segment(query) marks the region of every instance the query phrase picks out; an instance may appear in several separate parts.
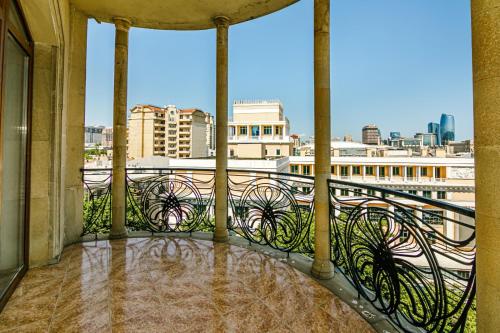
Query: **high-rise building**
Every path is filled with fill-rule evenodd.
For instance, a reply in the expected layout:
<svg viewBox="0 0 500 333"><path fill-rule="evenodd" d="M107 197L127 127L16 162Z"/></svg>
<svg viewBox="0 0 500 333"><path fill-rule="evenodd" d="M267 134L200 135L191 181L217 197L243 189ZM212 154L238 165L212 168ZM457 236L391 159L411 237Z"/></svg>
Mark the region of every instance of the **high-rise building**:
<svg viewBox="0 0 500 333"><path fill-rule="evenodd" d="M216 140L215 133L215 120L214 116L207 112L205 114L205 122L207 127L206 129L207 139L208 155L210 156L214 156L215 154L215 144Z"/></svg>
<svg viewBox="0 0 500 333"><path fill-rule="evenodd" d="M454 116L452 115L442 113L440 120L440 131L442 144L446 144L450 141L454 141L455 139L455 123Z"/></svg>
<svg viewBox="0 0 500 333"><path fill-rule="evenodd" d="M97 144L101 145L102 143L102 135L103 129L106 127L102 126L85 126L85 144L88 145L97 145Z"/></svg>
<svg viewBox="0 0 500 333"><path fill-rule="evenodd" d="M433 147L438 146L437 141L437 135L434 133L416 133L414 137L416 139L418 139L422 141L422 145L425 146Z"/></svg>
<svg viewBox="0 0 500 333"><path fill-rule="evenodd" d="M375 145L379 145L381 141L381 135L380 131L376 125L367 125L363 127L362 132L362 143L366 144Z"/></svg>
<svg viewBox="0 0 500 333"><path fill-rule="evenodd" d="M112 147L113 143L113 127L107 127L102 130L102 146L105 147Z"/></svg>
<svg viewBox="0 0 500 333"><path fill-rule="evenodd" d="M440 128L440 124L432 122L428 123L428 133L431 133L436 135L436 143L438 146L441 145L441 137Z"/></svg>
<svg viewBox="0 0 500 333"><path fill-rule="evenodd" d="M228 123L229 138L228 143L229 155L234 157L245 158L261 158L283 156L289 156L293 154L293 141L290 135L290 129L289 120L284 116L283 107L280 101L274 100L258 100L254 101L235 101L233 104L233 120Z"/></svg>
<svg viewBox="0 0 500 333"><path fill-rule="evenodd" d="M399 132L390 132L390 139L393 140L401 138L401 133Z"/></svg>
<svg viewBox="0 0 500 333"><path fill-rule="evenodd" d="M131 111L128 123L128 157L134 159L152 156L165 156L175 158L184 158L203 157L208 156L209 145L214 142L210 138L214 136L208 131L213 129L213 117L209 114L197 109L189 109L181 110L172 105L167 106L163 108L151 105L136 105Z"/></svg>

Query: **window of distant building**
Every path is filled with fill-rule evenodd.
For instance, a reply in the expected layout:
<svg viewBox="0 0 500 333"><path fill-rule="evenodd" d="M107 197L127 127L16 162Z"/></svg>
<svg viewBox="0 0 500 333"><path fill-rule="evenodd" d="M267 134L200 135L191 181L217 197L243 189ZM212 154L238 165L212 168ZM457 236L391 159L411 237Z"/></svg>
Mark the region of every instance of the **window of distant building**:
<svg viewBox="0 0 500 333"><path fill-rule="evenodd" d="M268 150L266 148L265 150L265 154L267 157L268 153Z"/></svg>
<svg viewBox="0 0 500 333"><path fill-rule="evenodd" d="M442 225L443 223L443 211L437 210L427 210L423 212L422 216L423 222L424 222L428 224L433 224Z"/></svg>
<svg viewBox="0 0 500 333"><path fill-rule="evenodd" d="M414 177L413 171L413 167L406 167L407 177Z"/></svg>
<svg viewBox="0 0 500 333"><path fill-rule="evenodd" d="M303 187L303 191L306 195L307 194L311 193L311 188L309 187Z"/></svg>
<svg viewBox="0 0 500 333"><path fill-rule="evenodd" d="M247 128L245 125L244 127L240 127L239 130L239 134L242 135L247 135Z"/></svg>
<svg viewBox="0 0 500 333"><path fill-rule="evenodd" d="M272 135L272 126L264 126L263 131L265 136L266 135Z"/></svg>
<svg viewBox="0 0 500 333"><path fill-rule="evenodd" d="M435 178L439 178L437 179L441 178L441 171L440 167L436 167L435 170Z"/></svg>
<svg viewBox="0 0 500 333"><path fill-rule="evenodd" d="M256 137L260 135L260 126L251 126L251 133L253 137Z"/></svg>
<svg viewBox="0 0 500 333"><path fill-rule="evenodd" d="M303 170L302 174L305 175L310 175L311 173L311 166L307 165L303 165L305 166L302 166L302 172Z"/></svg>
<svg viewBox="0 0 500 333"><path fill-rule="evenodd" d="M423 191L422 196L426 198L431 198L432 196L432 192L430 191Z"/></svg>
<svg viewBox="0 0 500 333"><path fill-rule="evenodd" d="M234 157L234 150L232 149L230 149L230 156L233 157Z"/></svg>
<svg viewBox="0 0 500 333"><path fill-rule="evenodd" d="M341 171L340 169L341 176L348 176L348 167L346 166L341 166Z"/></svg>
<svg viewBox="0 0 500 333"><path fill-rule="evenodd" d="M367 195L371 196L375 196L376 192L375 194L375 190L369 189L367 191Z"/></svg>
<svg viewBox="0 0 500 333"><path fill-rule="evenodd" d="M385 177L385 168L384 166L380 166L379 169L379 177Z"/></svg>
<svg viewBox="0 0 500 333"><path fill-rule="evenodd" d="M405 242L409 237L409 233L408 229L402 229L400 233L400 240L401 242Z"/></svg>
<svg viewBox="0 0 500 333"><path fill-rule="evenodd" d="M400 176L400 168L398 167L393 167L392 171L392 175L395 176Z"/></svg>
<svg viewBox="0 0 500 333"><path fill-rule="evenodd" d="M362 190L360 189L354 189L354 196L361 197L362 195Z"/></svg>
<svg viewBox="0 0 500 333"><path fill-rule="evenodd" d="M417 191L415 190L409 190L408 193L413 195L417 195Z"/></svg>
<svg viewBox="0 0 500 333"><path fill-rule="evenodd" d="M429 242L429 244L435 244L436 242L436 232L434 231L429 231L426 236Z"/></svg>
<svg viewBox="0 0 500 333"><path fill-rule="evenodd" d="M336 173L336 167L335 166L331 166L331 173L334 174Z"/></svg>
<svg viewBox="0 0 500 333"><path fill-rule="evenodd" d="M281 135L282 129L282 127L278 126L275 128L275 134L277 135Z"/></svg>
<svg viewBox="0 0 500 333"><path fill-rule="evenodd" d="M349 194L349 190L347 189L341 189L340 191L340 195L343 196L348 196Z"/></svg>
<svg viewBox="0 0 500 333"><path fill-rule="evenodd" d="M420 175L426 177L427 175L427 167L422 167L421 170Z"/></svg>
<svg viewBox="0 0 500 333"><path fill-rule="evenodd" d="M281 154L281 150L280 149L276 149L276 156L280 156Z"/></svg>
<svg viewBox="0 0 500 333"><path fill-rule="evenodd" d="M298 174L299 172L299 166L297 165L290 165L290 172L293 173Z"/></svg>
<svg viewBox="0 0 500 333"><path fill-rule="evenodd" d="M373 175L374 173L373 166L366 166L365 169L365 174L368 175Z"/></svg>
<svg viewBox="0 0 500 333"><path fill-rule="evenodd" d="M352 172L353 170L353 175L361 175L361 170L360 166L353 166Z"/></svg>
<svg viewBox="0 0 500 333"><path fill-rule="evenodd" d="M446 199L446 192L444 191L437 191L437 199Z"/></svg>

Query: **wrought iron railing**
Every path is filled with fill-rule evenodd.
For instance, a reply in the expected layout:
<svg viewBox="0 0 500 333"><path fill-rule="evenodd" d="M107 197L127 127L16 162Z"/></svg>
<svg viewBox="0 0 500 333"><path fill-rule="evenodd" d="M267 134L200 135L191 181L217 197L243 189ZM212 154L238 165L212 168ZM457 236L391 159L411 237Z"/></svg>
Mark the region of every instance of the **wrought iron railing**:
<svg viewBox="0 0 500 333"><path fill-rule="evenodd" d="M126 225L129 230L145 230L153 232L180 232L213 231L215 224L214 216L215 194L215 173L213 169L175 169L171 168L161 169L146 169L128 168L127 173L127 218Z"/></svg>
<svg viewBox="0 0 500 333"><path fill-rule="evenodd" d="M330 179L331 259L335 266L355 286L359 296L367 300L377 309L404 331L411 332L420 329L430 332L466 332L475 331L475 212L470 209L397 191Z"/></svg>
<svg viewBox="0 0 500 333"><path fill-rule="evenodd" d="M111 202L112 198L111 193L112 173L111 169L86 169L82 171L82 178L84 186L83 229L83 234L99 234L109 232L111 225Z"/></svg>
<svg viewBox="0 0 500 333"><path fill-rule="evenodd" d="M344 275L362 297L404 331L454 332L475 331L475 214L473 210L444 202L379 187L338 180L329 180L331 232L331 259L338 271ZM271 247L287 253L301 253L312 257L314 253L314 177L282 173L240 170L228 170L228 228L234 234L254 243ZM174 232L214 231L215 188L215 173L213 169L140 169L128 168L127 173L127 227L129 231ZM84 234L108 233L111 225L111 169L86 169L84 173L85 195Z"/></svg>
<svg viewBox="0 0 500 333"><path fill-rule="evenodd" d="M153 233L176 232L212 231L214 227L214 217L215 175L214 170L200 169L176 169L172 168L164 169L148 169L128 168L126 175L126 226L129 231L148 231ZM84 220L83 235L90 234L103 234L109 232L111 227L111 169L83 169L83 181L85 190L84 205Z"/></svg>
<svg viewBox="0 0 500 333"><path fill-rule="evenodd" d="M312 255L314 242L314 178L292 174L268 172L232 170L228 170L228 196L230 209L228 227L232 231L250 242L268 246L288 253L295 252Z"/></svg>

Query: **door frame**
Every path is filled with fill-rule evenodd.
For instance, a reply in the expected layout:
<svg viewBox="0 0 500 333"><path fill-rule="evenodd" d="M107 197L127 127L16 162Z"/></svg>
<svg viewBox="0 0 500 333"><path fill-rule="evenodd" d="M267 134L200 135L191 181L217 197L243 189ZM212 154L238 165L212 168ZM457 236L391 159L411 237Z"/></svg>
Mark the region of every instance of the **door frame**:
<svg viewBox="0 0 500 333"><path fill-rule="evenodd" d="M23 237L23 259L24 263L15 275L11 280L9 286L2 292L0 292L0 310L1 312L8 300L23 277L28 269L29 265L29 226L31 162L32 109L34 49L33 39L23 12L18 0L0 0L0 132L2 124L4 108L4 74L5 44L9 35L11 35L17 43L26 53L28 57L27 108L27 126L26 149L25 164L26 162L25 177L25 203ZM14 24L9 19L9 10L15 10L20 18L24 29L24 34L18 30ZM2 176L1 174L3 162L3 142L1 134L0 137L0 185Z"/></svg>

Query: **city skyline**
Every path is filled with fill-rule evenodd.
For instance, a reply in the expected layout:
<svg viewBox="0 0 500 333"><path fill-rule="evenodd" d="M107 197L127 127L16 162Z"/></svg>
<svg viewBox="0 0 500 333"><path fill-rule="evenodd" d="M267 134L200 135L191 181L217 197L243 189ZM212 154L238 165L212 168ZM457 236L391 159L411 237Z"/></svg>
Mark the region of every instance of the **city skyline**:
<svg viewBox="0 0 500 333"><path fill-rule="evenodd" d="M472 99L469 8L467 3L449 3L443 4L427 1L411 4L402 4L395 1L384 1L384 5L351 1L347 3L335 2L332 20L332 138L351 134L358 142L361 138L361 129L365 124L376 123L385 137L392 131L400 131L404 137L425 131L429 119L437 119L441 113L455 114L457 140L472 138ZM313 135L312 34L307 33L312 26L312 3L302 1L276 14L232 27L230 31L229 66L229 100L280 98L291 122L293 133ZM140 103L157 105L174 104L180 108L198 108L215 115L215 31L181 32L135 29L131 29L128 108ZM112 26L91 21L89 25L86 118L87 125L108 125L112 124L113 47L114 31Z"/></svg>

